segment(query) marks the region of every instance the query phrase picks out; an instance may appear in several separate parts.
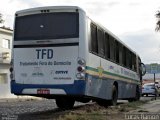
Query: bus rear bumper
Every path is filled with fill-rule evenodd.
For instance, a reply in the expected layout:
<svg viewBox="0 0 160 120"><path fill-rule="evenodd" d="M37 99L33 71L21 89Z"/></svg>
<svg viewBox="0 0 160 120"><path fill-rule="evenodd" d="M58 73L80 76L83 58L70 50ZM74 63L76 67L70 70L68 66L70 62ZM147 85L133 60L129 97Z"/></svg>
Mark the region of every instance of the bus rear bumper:
<svg viewBox="0 0 160 120"><path fill-rule="evenodd" d="M75 79L74 84L68 84L52 85L47 85L31 84L20 84L15 82L15 80L12 80L11 83L11 93L18 95L33 95L40 94L38 91L39 90L44 90L44 94L43 92L42 94L59 95L84 95L85 93L86 82L83 80L76 80Z"/></svg>

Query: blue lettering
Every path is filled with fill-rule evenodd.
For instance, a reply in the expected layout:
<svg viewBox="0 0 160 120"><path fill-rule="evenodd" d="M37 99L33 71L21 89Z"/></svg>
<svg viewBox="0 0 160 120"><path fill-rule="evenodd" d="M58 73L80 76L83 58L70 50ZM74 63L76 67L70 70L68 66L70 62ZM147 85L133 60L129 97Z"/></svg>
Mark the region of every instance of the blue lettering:
<svg viewBox="0 0 160 120"><path fill-rule="evenodd" d="M53 50L52 49L48 49L47 53L47 57L48 59L52 59L53 57Z"/></svg>
<svg viewBox="0 0 160 120"><path fill-rule="evenodd" d="M37 59L40 59L40 52L41 50L40 49L36 49L37 53Z"/></svg>
<svg viewBox="0 0 160 120"><path fill-rule="evenodd" d="M41 53L42 57L40 58L44 59L44 55L45 57L47 53L46 54L46 49L42 49L42 55Z"/></svg>
<svg viewBox="0 0 160 120"><path fill-rule="evenodd" d="M68 74L68 71L57 71L54 73L59 74Z"/></svg>
<svg viewBox="0 0 160 120"><path fill-rule="evenodd" d="M43 58L52 59L53 57L53 50L51 49L36 49L37 55L37 59L45 59Z"/></svg>

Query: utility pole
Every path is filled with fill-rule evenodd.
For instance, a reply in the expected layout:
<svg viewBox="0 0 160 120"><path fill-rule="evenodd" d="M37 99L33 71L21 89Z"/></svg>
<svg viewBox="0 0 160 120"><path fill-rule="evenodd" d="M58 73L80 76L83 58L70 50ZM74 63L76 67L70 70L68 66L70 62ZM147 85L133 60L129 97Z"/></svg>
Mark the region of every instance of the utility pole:
<svg viewBox="0 0 160 120"><path fill-rule="evenodd" d="M154 86L155 94L154 99L156 100L157 99L157 95L156 84L155 85L156 81L156 80L155 76L157 72L158 74L158 64L157 63L153 63L152 65L151 63L151 72L154 76Z"/></svg>
<svg viewBox="0 0 160 120"><path fill-rule="evenodd" d="M157 93L156 88L156 84L155 81L156 83L155 78L155 72L154 74L154 83L155 95L155 101L157 98Z"/></svg>

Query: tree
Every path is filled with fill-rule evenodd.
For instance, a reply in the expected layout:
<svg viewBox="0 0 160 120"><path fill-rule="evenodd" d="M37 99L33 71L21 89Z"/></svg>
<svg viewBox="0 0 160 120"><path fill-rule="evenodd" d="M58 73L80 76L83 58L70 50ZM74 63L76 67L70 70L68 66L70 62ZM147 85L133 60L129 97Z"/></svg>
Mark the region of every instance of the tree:
<svg viewBox="0 0 160 120"><path fill-rule="evenodd" d="M0 23L3 23L4 21L2 17L3 16L0 12Z"/></svg>
<svg viewBox="0 0 160 120"><path fill-rule="evenodd" d="M154 30L159 31L160 31L160 11L158 11L156 15L157 21L156 25L156 29Z"/></svg>

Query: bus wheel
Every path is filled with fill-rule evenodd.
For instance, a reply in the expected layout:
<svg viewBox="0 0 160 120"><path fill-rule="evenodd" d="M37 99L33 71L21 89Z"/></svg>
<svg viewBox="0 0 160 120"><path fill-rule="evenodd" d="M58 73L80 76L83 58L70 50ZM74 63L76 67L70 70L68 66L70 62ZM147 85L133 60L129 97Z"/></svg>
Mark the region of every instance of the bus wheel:
<svg viewBox="0 0 160 120"><path fill-rule="evenodd" d="M113 85L112 90L112 98L109 102L109 105L111 105L115 106L117 104L118 96L118 91L115 85Z"/></svg>
<svg viewBox="0 0 160 120"><path fill-rule="evenodd" d="M74 99L70 98L56 98L56 104L58 108L63 109L69 109L73 108L75 101Z"/></svg>
<svg viewBox="0 0 160 120"><path fill-rule="evenodd" d="M139 101L140 99L140 94L139 87L137 87L136 90L136 94L135 101Z"/></svg>
<svg viewBox="0 0 160 120"><path fill-rule="evenodd" d="M99 105L107 108L109 105L107 100L96 100L96 103Z"/></svg>
<svg viewBox="0 0 160 120"><path fill-rule="evenodd" d="M139 87L137 87L136 90L136 94L134 98L131 98L127 100L130 102L139 101L140 99L140 94Z"/></svg>

